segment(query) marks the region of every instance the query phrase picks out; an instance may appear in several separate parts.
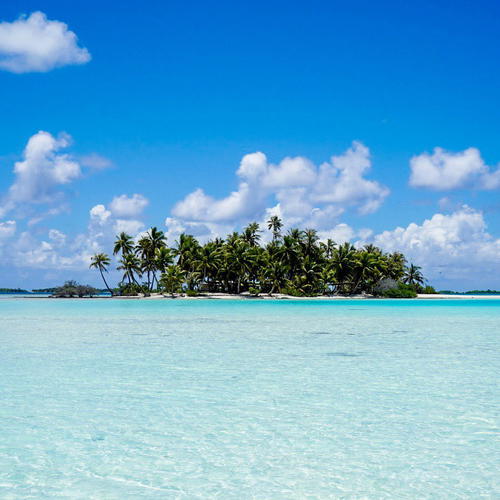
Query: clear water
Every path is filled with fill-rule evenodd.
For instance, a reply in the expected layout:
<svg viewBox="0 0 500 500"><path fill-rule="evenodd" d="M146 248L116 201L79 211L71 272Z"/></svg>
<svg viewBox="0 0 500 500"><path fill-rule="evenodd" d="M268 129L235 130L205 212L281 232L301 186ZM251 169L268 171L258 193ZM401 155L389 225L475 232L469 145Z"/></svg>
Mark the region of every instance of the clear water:
<svg viewBox="0 0 500 500"><path fill-rule="evenodd" d="M499 498L499 436L500 300L287 302L283 301L129 301L4 298L0 302L0 499L57 498L105 499L174 498L268 499Z"/></svg>

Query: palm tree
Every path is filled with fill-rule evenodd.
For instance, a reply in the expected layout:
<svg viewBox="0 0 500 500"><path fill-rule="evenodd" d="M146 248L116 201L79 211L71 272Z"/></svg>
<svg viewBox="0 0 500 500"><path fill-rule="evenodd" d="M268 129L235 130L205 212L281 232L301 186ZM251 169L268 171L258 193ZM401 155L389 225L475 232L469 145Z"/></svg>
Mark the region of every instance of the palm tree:
<svg viewBox="0 0 500 500"><path fill-rule="evenodd" d="M355 255L355 249L353 245L346 241L345 243L336 248L333 254L331 261L333 271L334 269L337 286L340 293L346 293L348 281L352 274Z"/></svg>
<svg viewBox="0 0 500 500"><path fill-rule="evenodd" d="M134 248L133 238L125 232L121 232L118 236L114 244L113 254L115 255L120 252L122 253L122 257L133 252Z"/></svg>
<svg viewBox="0 0 500 500"><path fill-rule="evenodd" d="M405 273L403 278L403 282L412 286L416 289L419 285L423 285L424 281L424 277L420 271L421 267L413 264L409 264L411 265L407 269L406 267Z"/></svg>
<svg viewBox="0 0 500 500"><path fill-rule="evenodd" d="M326 259L331 259L331 258L336 247L336 243L331 239L327 239L326 243L322 242L321 241L320 246L323 252Z"/></svg>
<svg viewBox="0 0 500 500"><path fill-rule="evenodd" d="M386 256L387 264L387 276L397 281L401 279L405 273L406 258L401 252L395 252Z"/></svg>
<svg viewBox="0 0 500 500"><path fill-rule="evenodd" d="M119 262L121 264L116 268L119 270L123 270L124 272L122 280L123 281L127 278L129 285L133 283L138 284L134 274L136 274L140 277L142 272L141 267L141 263L139 259L134 254L130 253L126 253Z"/></svg>
<svg viewBox="0 0 500 500"><path fill-rule="evenodd" d="M173 257L171 249L165 246L156 249L155 256L155 269L159 271L161 274L165 272L167 267L173 263Z"/></svg>
<svg viewBox="0 0 500 500"><path fill-rule="evenodd" d="M136 246L136 253L141 258L143 271L147 273L147 285L149 290L153 289L156 280L157 262L156 256L158 251L166 246L164 233L153 226L138 242Z"/></svg>
<svg viewBox="0 0 500 500"><path fill-rule="evenodd" d="M287 266L288 273L289 279L292 276L299 264L300 260L300 248L297 240L291 235L286 235L288 236L284 236L283 241L282 247L280 251L281 259L282 263Z"/></svg>
<svg viewBox="0 0 500 500"><path fill-rule="evenodd" d="M304 256L312 256L316 254L318 249L317 244L319 238L316 230L312 229L307 229L302 233L301 245Z"/></svg>
<svg viewBox="0 0 500 500"><path fill-rule="evenodd" d="M124 271L122 280L128 286L138 284L138 279L143 275L147 275L147 289L145 293L154 289L155 284L173 294L186 286L188 290L197 289L204 284L210 291L217 290L238 294L253 287L272 294L277 290L290 289L291 294L314 295L320 293L351 294L361 292L372 292L376 284L387 278L408 283L417 290L425 282L418 266L411 265L407 268L405 256L399 252L385 253L373 244L357 249L349 242L338 245L331 239L320 243L316 230L293 228L282 236L282 220L277 216L271 216L266 225L273 233L272 241L264 245L260 244L260 229L256 222L250 223L241 233L233 232L224 239L219 238L202 245L192 235L181 234L174 248L167 248L165 234L154 226L135 244L131 236L123 232L118 235L114 244L114 254L121 253L118 269ZM104 254L96 254L89 265L99 270L107 289L111 291L104 277L110 258ZM157 277L158 272L161 276L160 283Z"/></svg>
<svg viewBox="0 0 500 500"><path fill-rule="evenodd" d="M191 235L183 233L179 235L179 239L177 242L177 248L173 250L175 254L178 258L177 263L183 270L188 271L193 271L193 262L196 256L197 252L199 248L199 244L197 240Z"/></svg>
<svg viewBox="0 0 500 500"><path fill-rule="evenodd" d="M230 266L236 275L236 293L240 294L242 282L246 280L254 262L255 254L250 251L251 248L247 242L241 240L240 242L230 249L226 256Z"/></svg>
<svg viewBox="0 0 500 500"><path fill-rule="evenodd" d="M275 290L281 290L286 282L286 268L281 262L271 259L264 268L263 276L266 281L270 284L270 288L269 295L273 294Z"/></svg>
<svg viewBox="0 0 500 500"><path fill-rule="evenodd" d="M273 241L276 241L281 235L281 230L283 226L282 221L278 216L275 215L270 217L271 218L267 221L268 227L268 229L272 231L273 235Z"/></svg>
<svg viewBox="0 0 500 500"><path fill-rule="evenodd" d="M206 282L209 284L212 278L216 275L221 263L221 251L212 241L200 248L200 249L197 255L195 266L196 269L201 275L202 282Z"/></svg>
<svg viewBox="0 0 500 500"><path fill-rule="evenodd" d="M376 277L379 277L379 271L383 265L383 260L380 259L380 255L375 253L370 253L366 251L360 251L362 252L357 252L353 263L353 278L356 280L351 290L353 294L364 290L360 290L360 288L367 288L373 285Z"/></svg>
<svg viewBox="0 0 500 500"><path fill-rule="evenodd" d="M186 275L185 271L178 265L172 265L168 267L166 272L161 275L160 281L160 285L166 292L171 294L174 298L174 294L180 292L182 289L182 285L184 282Z"/></svg>
<svg viewBox="0 0 500 500"><path fill-rule="evenodd" d="M373 244L368 244L364 246L364 251L368 253L377 254L382 254L382 252L380 248Z"/></svg>
<svg viewBox="0 0 500 500"><path fill-rule="evenodd" d="M250 246L254 247L257 246L260 239L260 228L258 223L252 222L243 230L242 239L247 242Z"/></svg>
<svg viewBox="0 0 500 500"><path fill-rule="evenodd" d="M104 253L97 253L92 257L91 262L89 268L94 268L98 269L100 273L106 287L109 292L113 297L113 292L110 288L105 278L103 273L108 271L107 269L110 264L110 260L108 255Z"/></svg>
<svg viewBox="0 0 500 500"><path fill-rule="evenodd" d="M155 267L154 254L151 242L146 236L142 236L137 243L135 250L136 255L140 258L141 271L147 275L147 287L150 291L150 276Z"/></svg>

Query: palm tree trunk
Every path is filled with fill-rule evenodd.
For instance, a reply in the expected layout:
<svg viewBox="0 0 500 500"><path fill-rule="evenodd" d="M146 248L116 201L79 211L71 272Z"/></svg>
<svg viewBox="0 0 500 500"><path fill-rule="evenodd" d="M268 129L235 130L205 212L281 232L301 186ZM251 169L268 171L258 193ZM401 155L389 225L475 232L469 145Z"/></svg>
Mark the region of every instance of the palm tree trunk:
<svg viewBox="0 0 500 500"><path fill-rule="evenodd" d="M101 267L99 267L99 270L102 278L104 282L106 287L112 296L113 296L113 293L104 277L103 272Z"/></svg>

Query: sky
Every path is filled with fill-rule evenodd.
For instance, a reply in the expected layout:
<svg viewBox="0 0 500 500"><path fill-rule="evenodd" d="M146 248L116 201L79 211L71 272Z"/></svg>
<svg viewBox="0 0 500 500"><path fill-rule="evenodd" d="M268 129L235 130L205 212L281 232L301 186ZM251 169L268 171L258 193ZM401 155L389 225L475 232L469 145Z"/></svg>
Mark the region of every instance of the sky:
<svg viewBox="0 0 500 500"><path fill-rule="evenodd" d="M0 109L3 124L0 136L0 287L34 288L57 285L69 278L99 286L101 277L88 268L91 255L102 250L111 254L114 235L123 229L136 237L152 225L164 230L172 246L182 231L206 241L257 221L263 227L271 214L282 217L286 227L316 228L321 238L360 245L373 242L387 251L402 251L438 289L500 288L500 3L496 1L406 1L216 2L125 1L88 0L84 2L12 0L0 5Z"/></svg>

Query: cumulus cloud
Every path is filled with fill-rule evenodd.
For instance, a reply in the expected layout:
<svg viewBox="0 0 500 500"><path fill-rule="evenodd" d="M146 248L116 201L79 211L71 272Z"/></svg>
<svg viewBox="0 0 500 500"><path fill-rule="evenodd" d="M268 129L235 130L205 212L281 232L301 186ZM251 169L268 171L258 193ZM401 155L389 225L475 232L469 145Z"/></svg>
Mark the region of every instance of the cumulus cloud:
<svg viewBox="0 0 500 500"><path fill-rule="evenodd" d="M141 220L127 219L117 219L115 222L113 227L114 233L119 233L124 232L134 236L144 229L144 224Z"/></svg>
<svg viewBox="0 0 500 500"><path fill-rule="evenodd" d="M458 210L448 215L436 214L421 224L411 223L406 228L400 227L393 230L380 233L373 238L374 243L387 251L401 251L412 261L423 267L424 274L431 280L442 280L455 281L460 284L467 281L473 283L480 280L489 281L489 286L494 286L491 280L498 276L500 271L500 240L488 233L486 223L481 212L467 206L463 206Z"/></svg>
<svg viewBox="0 0 500 500"><path fill-rule="evenodd" d="M456 153L447 151L441 148L435 148L432 154L424 153L413 157L410 161L410 185L414 187L425 188L436 190L450 190L468 188L491 190L500 188L500 167L495 170L486 165L478 149L470 148Z"/></svg>
<svg viewBox="0 0 500 500"><path fill-rule="evenodd" d="M111 216L111 211L107 210L103 204L98 204L91 208L90 213L89 211L91 221L95 221L98 225L104 225L108 221Z"/></svg>
<svg viewBox="0 0 500 500"><path fill-rule="evenodd" d="M60 270L70 270L81 273L85 273L90 263L92 255L98 252L111 252L116 233L124 231L136 237L144 230L145 226L144 222L138 218L142 215L142 210L149 201L141 195L137 194L132 196L121 195L114 198L108 205L98 204L90 208L87 229L71 237L58 229L52 228L45 232L22 231L17 238L13 238L16 232L16 221L0 222L0 263L4 265L12 265L16 267L52 270L56 272ZM9 245L1 245L9 238Z"/></svg>
<svg viewBox="0 0 500 500"><path fill-rule="evenodd" d="M33 12L29 17L23 16L12 22L0 22L0 68L14 73L39 72L45 72L62 66L87 63L92 57L86 48L79 47L76 34L68 29L65 23L53 20L48 20L44 12Z"/></svg>
<svg viewBox="0 0 500 500"><path fill-rule="evenodd" d="M240 180L238 188L223 199L216 199L208 195L199 187L174 206L169 225L182 225L198 223L221 225L225 227L235 226L251 219L261 220L269 209L269 204L279 207L280 215L287 225L301 224L318 229L330 229L335 226L337 218L348 208L354 208L359 214L366 214L377 210L389 193L388 188L365 177L371 168L370 151L361 143L355 142L344 154L332 157L330 161L318 166L305 157L286 157L278 164L272 164L262 152L251 153L244 156L236 173Z"/></svg>
<svg viewBox="0 0 500 500"><path fill-rule="evenodd" d="M46 239L38 240L30 232L23 232L13 246L10 258L13 265L18 267L25 268L63 270L85 270L88 268L92 255L101 250L99 243L91 238L87 235L79 235L70 242L67 242L67 238L65 234L57 230L52 229L48 233Z"/></svg>
<svg viewBox="0 0 500 500"><path fill-rule="evenodd" d="M89 230L96 237L103 241L106 240L109 246L115 235L121 232L126 232L135 238L145 228L145 224L140 218L145 207L149 204L149 200L141 194L134 194L130 196L124 194L114 197L107 207L102 204L96 205L90 209L89 213L90 217Z"/></svg>
<svg viewBox="0 0 500 500"><path fill-rule="evenodd" d="M17 225L15 220L11 220L3 222L0 222L0 242L2 242L11 237L15 234Z"/></svg>
<svg viewBox="0 0 500 500"><path fill-rule="evenodd" d="M15 179L3 201L0 205L0 215L11 210L20 204L30 204L51 203L61 199L63 194L58 188L71 182L81 176L80 165L67 154L59 152L70 145L71 139L68 134L61 134L56 137L45 131L40 131L29 139L23 153L23 160L15 163L14 169Z"/></svg>
<svg viewBox="0 0 500 500"><path fill-rule="evenodd" d="M123 194L122 195L114 197L109 207L114 216L125 218L135 217L141 214L149 202L142 194L134 194L130 196Z"/></svg>

